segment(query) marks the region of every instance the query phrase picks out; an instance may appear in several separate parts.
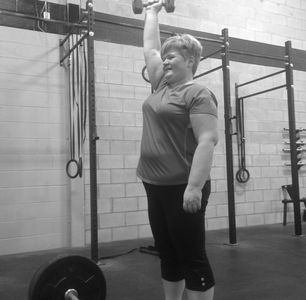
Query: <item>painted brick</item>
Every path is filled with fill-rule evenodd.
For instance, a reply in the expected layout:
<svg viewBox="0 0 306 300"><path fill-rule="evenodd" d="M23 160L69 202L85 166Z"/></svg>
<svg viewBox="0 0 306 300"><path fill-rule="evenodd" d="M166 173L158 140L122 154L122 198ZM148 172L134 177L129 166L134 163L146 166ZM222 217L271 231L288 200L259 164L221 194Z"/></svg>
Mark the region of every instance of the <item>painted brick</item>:
<svg viewBox="0 0 306 300"><path fill-rule="evenodd" d="M111 84L113 85L109 85L109 92L111 97L127 99L131 99L134 98L134 87L130 86L117 85Z"/></svg>
<svg viewBox="0 0 306 300"><path fill-rule="evenodd" d="M123 106L123 111L125 112L129 112L142 113L142 106L143 102L141 101L129 100L125 100Z"/></svg>
<svg viewBox="0 0 306 300"><path fill-rule="evenodd" d="M138 202L137 198L133 197L135 198L117 198L113 199L113 208L114 212L122 212L133 211L137 211L138 206Z"/></svg>
<svg viewBox="0 0 306 300"><path fill-rule="evenodd" d="M219 204L223 204L227 203L227 193L223 192L215 192L210 195L209 202L210 203L215 204L213 205Z"/></svg>
<svg viewBox="0 0 306 300"><path fill-rule="evenodd" d="M126 195L127 197L142 196L146 196L145 191L142 183L130 183L126 184Z"/></svg>
<svg viewBox="0 0 306 300"><path fill-rule="evenodd" d="M252 203L240 203L236 205L236 214L239 215L250 214L254 213L254 204Z"/></svg>
<svg viewBox="0 0 306 300"><path fill-rule="evenodd" d="M142 128L136 127L125 127L124 130L124 139L127 140L137 140L137 141L141 140L142 132Z"/></svg>
<svg viewBox="0 0 306 300"><path fill-rule="evenodd" d="M110 229L99 229L98 232L98 239L99 243L104 242L111 242L112 240L112 230Z"/></svg>
<svg viewBox="0 0 306 300"><path fill-rule="evenodd" d="M99 139L96 144L96 148L97 154L110 154L110 141L106 141L101 139ZM86 152L89 153L89 150Z"/></svg>
<svg viewBox="0 0 306 300"><path fill-rule="evenodd" d="M95 42L95 54L102 55L111 56L115 56L119 57L123 55L124 50L122 45L119 44L102 42L98 41L100 42Z"/></svg>
<svg viewBox="0 0 306 300"><path fill-rule="evenodd" d="M98 126L98 134L102 139L109 140L123 139L123 128L118 126Z"/></svg>
<svg viewBox="0 0 306 300"><path fill-rule="evenodd" d="M138 113L136 113L135 116L136 116L135 119L136 126L140 127L141 125L142 127L143 122L143 118L142 114Z"/></svg>
<svg viewBox="0 0 306 300"><path fill-rule="evenodd" d="M245 195L247 203L248 202L259 202L263 201L263 191L259 190L254 190L256 191L245 191Z"/></svg>
<svg viewBox="0 0 306 300"><path fill-rule="evenodd" d="M267 155L254 155L253 158L253 164L257 166L268 166L269 164L269 156Z"/></svg>
<svg viewBox="0 0 306 300"><path fill-rule="evenodd" d="M128 227L115 228L112 230L113 240L113 241L122 240L126 240L137 239L138 237L138 227L136 226L126 226Z"/></svg>
<svg viewBox="0 0 306 300"><path fill-rule="evenodd" d="M217 210L215 204L214 206L210 205L209 204L206 208L206 212L205 214L206 218L213 218L217 216L217 212L215 211Z"/></svg>
<svg viewBox="0 0 306 300"><path fill-rule="evenodd" d="M112 70L118 70L126 72L132 72L133 70L133 60L129 58L126 58L114 56L109 56L109 69Z"/></svg>
<svg viewBox="0 0 306 300"><path fill-rule="evenodd" d="M135 182L136 180L136 173L134 169L112 169L111 172L111 182L114 183L122 183Z"/></svg>
<svg viewBox="0 0 306 300"><path fill-rule="evenodd" d="M270 187L270 181L265 178L255 178L254 181L254 188L259 190L263 190L271 188Z"/></svg>
<svg viewBox="0 0 306 300"><path fill-rule="evenodd" d="M262 176L265 177L277 177L279 173L279 168L277 167L262 167Z"/></svg>
<svg viewBox="0 0 306 300"><path fill-rule="evenodd" d="M64 132L65 134L64 124L41 124L29 123L17 123L1 122L0 133L0 138L16 138L33 139L38 138L42 139L46 137L50 139L64 139L65 137Z"/></svg>
<svg viewBox="0 0 306 300"><path fill-rule="evenodd" d="M66 186L41 186L21 187L5 188L0 190L0 199L1 205L7 205L26 204L55 201L56 200L59 202L68 197L68 192Z"/></svg>
<svg viewBox="0 0 306 300"><path fill-rule="evenodd" d="M96 123L98 126L101 125L109 126L110 124L110 114L108 112L104 112L98 111L96 113Z"/></svg>
<svg viewBox="0 0 306 300"><path fill-rule="evenodd" d="M123 57L133 58L134 59L138 59L143 57L143 49L142 47L138 47L126 45L124 48ZM144 62L142 59L142 63L144 67Z"/></svg>
<svg viewBox="0 0 306 300"><path fill-rule="evenodd" d="M223 217L228 216L228 205L218 205L217 208L217 217Z"/></svg>
<svg viewBox="0 0 306 300"><path fill-rule="evenodd" d="M269 224L282 223L282 214L280 213L269 213L264 215L265 220L265 224ZM289 221L289 218L286 220Z"/></svg>
<svg viewBox="0 0 306 300"><path fill-rule="evenodd" d="M0 251L1 255L4 255L13 253L34 252L49 249L47 250L55 249L63 247L68 247L68 243L63 243L63 234L45 234L43 235L33 236L17 238L13 238L1 241L0 246Z"/></svg>
<svg viewBox="0 0 306 300"><path fill-rule="evenodd" d="M125 155L124 158L124 167L127 168L132 168L136 169L136 168L138 164L139 159L139 155Z"/></svg>
<svg viewBox="0 0 306 300"><path fill-rule="evenodd" d="M248 226L254 226L264 224L264 215L260 214L256 214L258 215L248 215L247 218L247 222Z"/></svg>
<svg viewBox="0 0 306 300"><path fill-rule="evenodd" d="M236 226L239 227L244 227L248 226L247 221L247 216L236 216Z"/></svg>
<svg viewBox="0 0 306 300"><path fill-rule="evenodd" d="M137 211L133 212L127 212L126 215L126 225L130 226L133 225L140 225L147 224L149 223L148 216L148 215L146 211Z"/></svg>
<svg viewBox="0 0 306 300"><path fill-rule="evenodd" d="M216 168L212 168L211 173L211 178L219 180L220 179L224 179L225 177L225 168L215 167Z"/></svg>
<svg viewBox="0 0 306 300"><path fill-rule="evenodd" d="M119 227L124 225L125 223L125 217L124 213L111 213L109 214L100 214L99 217L99 226L100 228L104 228Z"/></svg>
<svg viewBox="0 0 306 300"><path fill-rule="evenodd" d="M19 237L24 237L33 235L52 234L56 233L59 234L62 229L62 220L57 218L45 218L41 220L36 219L32 218L33 219L20 220L16 220L16 222L10 222L12 221L5 222L1 222L0 231L0 239L8 239L12 236Z"/></svg>
<svg viewBox="0 0 306 300"><path fill-rule="evenodd" d="M148 97L151 93L151 85L149 83L145 83L148 85L145 87L135 87L135 99L144 101L144 100L148 98Z"/></svg>
<svg viewBox="0 0 306 300"><path fill-rule="evenodd" d="M39 215L41 211L45 210L43 214L41 213L40 217L45 219L50 218L64 217L65 213L67 213L66 209L60 204L52 202L45 203L33 203L25 205L23 204L15 204L14 206L8 205L3 206L0 213L2 223L3 222L8 222L19 221L24 220L35 219L37 215Z"/></svg>
<svg viewBox="0 0 306 300"><path fill-rule="evenodd" d="M214 218L212 219L208 219L207 222L207 230L212 230L223 229L228 227L228 219L226 218Z"/></svg>
<svg viewBox="0 0 306 300"><path fill-rule="evenodd" d="M137 228L139 228L139 238L151 238L153 237L152 232L150 226L151 225L141 225Z"/></svg>
<svg viewBox="0 0 306 300"><path fill-rule="evenodd" d="M110 145L111 153L112 154L121 154L126 155L135 154L136 152L136 145L134 141L112 141Z"/></svg>
<svg viewBox="0 0 306 300"><path fill-rule="evenodd" d="M96 107L98 111L111 112L122 112L123 108L123 102L121 99L111 98L103 98L103 101L98 101Z"/></svg>
<svg viewBox="0 0 306 300"><path fill-rule="evenodd" d="M272 206L272 210L275 212L278 212L283 211L283 202L282 204L280 200L278 201L272 201L270 202ZM288 211L292 210L293 208L293 204L290 205L289 203L288 207Z"/></svg>
<svg viewBox="0 0 306 300"><path fill-rule="evenodd" d="M125 196L124 193L124 185L122 184L100 184L98 187L99 194L101 198L105 199L106 198L121 197Z"/></svg>
<svg viewBox="0 0 306 300"><path fill-rule="evenodd" d="M68 131L65 100L66 90L63 69L58 66L58 44L59 36L43 33L0 26L0 54L2 67L0 77L0 121L0 184L1 220L8 220L0 230L0 234L7 239L0 239L0 254L68 246L67 219L67 200L69 196L69 181L64 171L65 157L69 154ZM144 65L142 48L105 42L95 41L97 125L106 125L97 127L100 138L97 142L98 162L98 210L101 224L104 215L112 216L115 211L123 216L120 220L110 217L116 227L99 228L99 241L108 242L113 240L152 236L149 224L126 227L126 223L142 223L146 218L147 201L141 181L134 174L138 162L142 122L142 103L151 93L150 84L144 81L140 73ZM243 226L282 223L282 210L280 186L289 182L290 169L282 166L289 159L282 153L283 139L281 130L288 122L286 93L285 89L261 95L246 104L246 163L252 177L247 184L235 184L237 215L237 226ZM224 0L210 2L208 7L199 6L201 1L189 2L184 1L177 3L176 14L161 13L160 23L219 34L222 27L230 28L230 36L281 45L290 37L295 48L306 48L304 27L306 18L304 1L292 0L255 1L234 3ZM212 174L212 192L207 209L207 229L228 228L227 207L227 187L225 170L224 121L220 116L220 141L216 148ZM273 68L231 62L231 82L244 82L277 70ZM296 116L299 126L305 127L305 72L295 72ZM96 11L143 20L143 15L137 16L133 14L129 3L122 4L117 1L101 0L94 5ZM214 90L219 100L219 114L223 115L222 73L218 72L198 81ZM89 216L88 139L85 146L85 196L86 228L85 235L86 245L90 244ZM220 65L220 60L208 59L199 68L199 72ZM247 88L247 92L271 86L271 79ZM37 215L45 214L50 217L38 226ZM273 85L281 84L284 80L283 75L272 80ZM305 194L305 179L301 178L301 194ZM39 234L35 237L26 235L31 229ZM288 215L289 221L293 222L293 214L291 206ZM59 220L54 228L50 225L55 220ZM234 164L237 168L237 156Z"/></svg>
<svg viewBox="0 0 306 300"><path fill-rule="evenodd" d="M137 197L138 199L138 209L141 210L147 210L148 207L147 198L146 196L142 197Z"/></svg>
<svg viewBox="0 0 306 300"><path fill-rule="evenodd" d="M254 203L254 210L255 214L264 213L270 213L271 211L271 203L269 202L257 202L259 203Z"/></svg>
<svg viewBox="0 0 306 300"><path fill-rule="evenodd" d="M95 92L97 100L99 100L100 97L109 97L110 94L109 85L104 83L97 82L95 85Z"/></svg>
<svg viewBox="0 0 306 300"><path fill-rule="evenodd" d="M216 183L216 191L218 192L222 192L227 191L227 181L225 180L218 180Z"/></svg>
<svg viewBox="0 0 306 300"><path fill-rule="evenodd" d="M134 126L136 123L135 118L135 114L133 113L118 113L112 112L114 113L110 113L110 125L113 126Z"/></svg>
<svg viewBox="0 0 306 300"><path fill-rule="evenodd" d="M270 178L270 189L278 189L283 185L287 183L287 179L285 178L280 177L278 178Z"/></svg>
<svg viewBox="0 0 306 300"><path fill-rule="evenodd" d="M111 242L112 240L112 230L110 229L99 229L98 232L98 239L99 243L104 242L104 243ZM91 245L91 231L89 230L88 229L85 233L85 244L87 245Z"/></svg>
<svg viewBox="0 0 306 300"><path fill-rule="evenodd" d="M145 86L146 84L146 83L143 79L141 75L142 74L131 72L125 72L124 71L122 80L123 84L127 85L140 86Z"/></svg>
<svg viewBox="0 0 306 300"><path fill-rule="evenodd" d="M34 171L10 171L0 172L0 188L10 188L23 187L44 186L52 186L64 185L67 179L66 175L63 170L38 170Z"/></svg>
<svg viewBox="0 0 306 300"><path fill-rule="evenodd" d="M104 72L101 70L101 71L98 69L103 69L103 70L108 69L108 56L106 55L99 54L97 53L97 49L95 49L95 64L97 72Z"/></svg>
<svg viewBox="0 0 306 300"><path fill-rule="evenodd" d="M269 154L273 154L277 153L277 149L276 145L270 144L262 144L264 145L260 145L260 152L262 153Z"/></svg>
<svg viewBox="0 0 306 300"><path fill-rule="evenodd" d="M104 169L115 168L123 168L123 156L121 155L99 155L98 159L99 165L99 167Z"/></svg>
<svg viewBox="0 0 306 300"><path fill-rule="evenodd" d="M238 191L238 189L235 189L235 203L243 203L247 201L249 201L249 199L247 195L247 191L244 190Z"/></svg>
<svg viewBox="0 0 306 300"><path fill-rule="evenodd" d="M99 78L103 79L102 80L102 82L113 84L122 84L123 82L123 77L122 72L114 70L102 70L102 72L96 72L96 79L99 83Z"/></svg>

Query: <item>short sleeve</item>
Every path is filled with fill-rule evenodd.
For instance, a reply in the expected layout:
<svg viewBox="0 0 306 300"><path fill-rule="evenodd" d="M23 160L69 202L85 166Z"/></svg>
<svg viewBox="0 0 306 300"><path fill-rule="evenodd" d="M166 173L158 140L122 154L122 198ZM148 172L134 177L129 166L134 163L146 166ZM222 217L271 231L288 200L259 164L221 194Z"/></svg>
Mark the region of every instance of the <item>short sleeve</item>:
<svg viewBox="0 0 306 300"><path fill-rule="evenodd" d="M205 88L204 88L202 89L201 89L193 95L189 104L189 113L192 114L209 114L213 115L217 117L218 116L217 109L217 101L215 96L212 92Z"/></svg>

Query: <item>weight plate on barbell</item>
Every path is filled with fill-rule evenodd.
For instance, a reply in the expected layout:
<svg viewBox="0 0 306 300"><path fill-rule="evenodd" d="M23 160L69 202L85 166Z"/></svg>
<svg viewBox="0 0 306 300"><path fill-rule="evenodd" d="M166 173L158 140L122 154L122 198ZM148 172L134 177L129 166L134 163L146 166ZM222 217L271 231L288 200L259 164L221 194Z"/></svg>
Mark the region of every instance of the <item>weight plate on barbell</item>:
<svg viewBox="0 0 306 300"><path fill-rule="evenodd" d="M30 283L28 295L28 300L63 300L65 299L64 295L67 290L72 289L76 290L81 300L105 300L106 296L106 282L102 271L95 262L85 257L76 255L71 256L67 256L59 257L41 266L35 273Z"/></svg>

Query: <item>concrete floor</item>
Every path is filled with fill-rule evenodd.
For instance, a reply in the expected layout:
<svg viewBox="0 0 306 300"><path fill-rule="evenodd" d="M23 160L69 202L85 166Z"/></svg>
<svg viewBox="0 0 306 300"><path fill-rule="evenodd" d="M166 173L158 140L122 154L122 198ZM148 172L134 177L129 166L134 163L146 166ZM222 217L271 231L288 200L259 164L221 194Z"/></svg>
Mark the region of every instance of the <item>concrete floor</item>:
<svg viewBox="0 0 306 300"><path fill-rule="evenodd" d="M281 224L246 228L237 228L237 234L238 246L228 246L228 230L207 231L207 250L214 271L217 284L215 290L215 300L306 300L306 236L295 237L293 224L288 224L285 228ZM132 249L137 249L125 255L107 259L102 259L99 263L107 282L107 300L162 300L163 296L159 274L159 261L156 256L142 253L138 251L139 247L152 245L152 240L145 240L129 241L110 243L102 245L99 254L103 257L126 252ZM34 273L40 265L64 253L83 255L89 257L89 249L63 249L54 251L47 251L35 253L4 256L0 257L0 300L26 300L29 283ZM306 233L306 226L303 222L303 232Z"/></svg>

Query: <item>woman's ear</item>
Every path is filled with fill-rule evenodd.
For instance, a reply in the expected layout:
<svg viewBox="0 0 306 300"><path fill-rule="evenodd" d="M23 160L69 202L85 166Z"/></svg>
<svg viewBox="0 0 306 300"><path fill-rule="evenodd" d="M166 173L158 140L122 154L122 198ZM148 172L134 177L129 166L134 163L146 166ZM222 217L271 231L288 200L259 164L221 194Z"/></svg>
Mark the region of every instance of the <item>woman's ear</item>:
<svg viewBox="0 0 306 300"><path fill-rule="evenodd" d="M192 70L194 63L195 65L195 57L193 56L189 56L188 59L188 64Z"/></svg>

